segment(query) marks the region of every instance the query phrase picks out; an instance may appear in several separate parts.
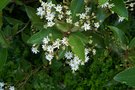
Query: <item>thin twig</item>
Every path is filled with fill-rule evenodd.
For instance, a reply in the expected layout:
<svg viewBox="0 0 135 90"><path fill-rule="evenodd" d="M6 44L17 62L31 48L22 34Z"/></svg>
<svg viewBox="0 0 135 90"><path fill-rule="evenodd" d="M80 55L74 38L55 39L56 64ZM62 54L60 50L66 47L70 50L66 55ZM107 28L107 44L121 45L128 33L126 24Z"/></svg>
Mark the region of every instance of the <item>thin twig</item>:
<svg viewBox="0 0 135 90"><path fill-rule="evenodd" d="M32 75L33 75L39 71L39 69L43 66L41 66L35 70L32 70L30 74L27 74L29 75L25 78L24 82L21 83L18 88L20 89L23 88Z"/></svg>
<svg viewBox="0 0 135 90"><path fill-rule="evenodd" d="M30 21L28 21L24 27L15 34L16 35L25 30L25 28L29 25Z"/></svg>

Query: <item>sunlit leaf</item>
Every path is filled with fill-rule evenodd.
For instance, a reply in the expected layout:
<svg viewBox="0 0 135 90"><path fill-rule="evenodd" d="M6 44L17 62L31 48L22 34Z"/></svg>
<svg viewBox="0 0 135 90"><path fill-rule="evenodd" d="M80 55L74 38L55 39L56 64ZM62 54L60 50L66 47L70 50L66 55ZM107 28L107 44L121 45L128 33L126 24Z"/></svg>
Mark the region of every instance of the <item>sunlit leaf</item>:
<svg viewBox="0 0 135 90"><path fill-rule="evenodd" d="M85 60L85 57L84 48L85 50L83 42L84 41L80 41L82 40L75 35L76 34L71 34L69 37L69 43L73 52L77 55L80 59Z"/></svg>
<svg viewBox="0 0 135 90"><path fill-rule="evenodd" d="M11 1L9 0L0 0L0 11L2 11L2 9L6 7L6 5Z"/></svg>

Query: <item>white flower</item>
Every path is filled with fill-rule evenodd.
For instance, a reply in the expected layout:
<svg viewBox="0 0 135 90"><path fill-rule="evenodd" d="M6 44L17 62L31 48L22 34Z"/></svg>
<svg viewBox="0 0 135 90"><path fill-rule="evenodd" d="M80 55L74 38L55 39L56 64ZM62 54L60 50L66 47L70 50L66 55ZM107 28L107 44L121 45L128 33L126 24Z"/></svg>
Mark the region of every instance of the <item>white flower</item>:
<svg viewBox="0 0 135 90"><path fill-rule="evenodd" d="M79 69L79 65L77 64L76 63L74 60L71 60L69 63L70 66L72 71L73 71L73 73Z"/></svg>
<svg viewBox="0 0 135 90"><path fill-rule="evenodd" d="M85 55L88 55L89 53L89 49L85 48Z"/></svg>
<svg viewBox="0 0 135 90"><path fill-rule="evenodd" d="M129 7L130 5L130 7L134 7L134 5L135 3L130 3Z"/></svg>
<svg viewBox="0 0 135 90"><path fill-rule="evenodd" d="M47 7L52 7L50 8L55 7L55 4L51 3L53 2L51 0L48 4L47 2Z"/></svg>
<svg viewBox="0 0 135 90"><path fill-rule="evenodd" d="M49 40L48 36L44 38L43 37L43 42L45 45L49 43L50 39Z"/></svg>
<svg viewBox="0 0 135 90"><path fill-rule="evenodd" d="M70 66L73 72L74 72L79 69L79 65L81 64L81 60L76 56L75 55L74 59L72 59L69 63Z"/></svg>
<svg viewBox="0 0 135 90"><path fill-rule="evenodd" d="M46 45L42 45L42 48L45 52L47 50L47 46Z"/></svg>
<svg viewBox="0 0 135 90"><path fill-rule="evenodd" d="M51 21L54 19L55 15L55 13L48 13L46 16L46 20Z"/></svg>
<svg viewBox="0 0 135 90"><path fill-rule="evenodd" d="M61 13L62 9L62 6L61 5L57 5L55 8L57 12Z"/></svg>
<svg viewBox="0 0 135 90"><path fill-rule="evenodd" d="M45 12L43 8L42 7L38 7L40 8L37 8L37 15L41 16L42 18L45 14Z"/></svg>
<svg viewBox="0 0 135 90"><path fill-rule="evenodd" d="M81 27L86 31L91 29L90 24L86 23L84 23L85 24Z"/></svg>
<svg viewBox="0 0 135 90"><path fill-rule="evenodd" d="M73 57L73 53L69 51L70 52L66 52L65 54L65 58L68 59L72 59Z"/></svg>
<svg viewBox="0 0 135 90"><path fill-rule="evenodd" d="M116 5L112 4L114 3L110 4L109 3L108 8L110 8L110 9Z"/></svg>
<svg viewBox="0 0 135 90"><path fill-rule="evenodd" d="M90 57L89 59L89 56L85 56L85 63L89 61Z"/></svg>
<svg viewBox="0 0 135 90"><path fill-rule="evenodd" d="M59 50L59 48L61 44L60 45L60 40L58 38L53 44L53 48L58 48Z"/></svg>
<svg viewBox="0 0 135 90"><path fill-rule="evenodd" d="M4 82L0 82L0 89L5 85Z"/></svg>
<svg viewBox="0 0 135 90"><path fill-rule="evenodd" d="M94 22L94 26L97 28L99 28L100 24L99 26L99 22L95 23Z"/></svg>
<svg viewBox="0 0 135 90"><path fill-rule="evenodd" d="M51 54L46 54L46 58L49 62L50 61L52 60L54 56Z"/></svg>
<svg viewBox="0 0 135 90"><path fill-rule="evenodd" d="M106 2L102 5L100 6L103 8L104 8L108 7L109 3L108 1Z"/></svg>
<svg viewBox="0 0 135 90"><path fill-rule="evenodd" d="M32 49L31 49L34 54L36 54L40 51L36 48L39 48L34 46L33 45Z"/></svg>
<svg viewBox="0 0 135 90"><path fill-rule="evenodd" d="M42 1L41 4L41 6L45 9L46 6L47 8L47 3L46 3Z"/></svg>
<svg viewBox="0 0 135 90"><path fill-rule="evenodd" d="M86 18L86 14L84 13L80 14L79 13L80 19L85 19Z"/></svg>
<svg viewBox="0 0 135 90"><path fill-rule="evenodd" d="M71 15L71 11L69 10L67 11L66 12L67 15Z"/></svg>
<svg viewBox="0 0 135 90"><path fill-rule="evenodd" d="M85 12L88 13L89 12L91 8L87 7L85 7Z"/></svg>
<svg viewBox="0 0 135 90"><path fill-rule="evenodd" d="M74 25L78 27L79 26L79 22L75 22Z"/></svg>
<svg viewBox="0 0 135 90"><path fill-rule="evenodd" d="M63 17L63 15L61 14L60 15L59 13L58 18L60 21Z"/></svg>
<svg viewBox="0 0 135 90"><path fill-rule="evenodd" d="M93 49L92 51L94 56L96 53L96 49Z"/></svg>
<svg viewBox="0 0 135 90"><path fill-rule="evenodd" d="M68 44L68 38L66 37L64 37L61 41L62 44L68 46L69 42Z"/></svg>
<svg viewBox="0 0 135 90"><path fill-rule="evenodd" d="M72 24L72 18L70 17L66 19L66 22L70 24Z"/></svg>
<svg viewBox="0 0 135 90"><path fill-rule="evenodd" d="M54 47L50 45L48 47L47 45L47 50L49 53L53 53Z"/></svg>
<svg viewBox="0 0 135 90"><path fill-rule="evenodd" d="M79 65L81 61L78 56L75 56L73 60L76 62L74 63Z"/></svg>
<svg viewBox="0 0 135 90"><path fill-rule="evenodd" d="M126 18L124 17L119 16L119 17L118 21L121 22Z"/></svg>
<svg viewBox="0 0 135 90"><path fill-rule="evenodd" d="M48 21L50 22L47 22L47 27L51 27L55 25L56 24L52 21Z"/></svg>
<svg viewBox="0 0 135 90"><path fill-rule="evenodd" d="M9 89L10 90L15 90L15 87L14 86L10 86Z"/></svg>

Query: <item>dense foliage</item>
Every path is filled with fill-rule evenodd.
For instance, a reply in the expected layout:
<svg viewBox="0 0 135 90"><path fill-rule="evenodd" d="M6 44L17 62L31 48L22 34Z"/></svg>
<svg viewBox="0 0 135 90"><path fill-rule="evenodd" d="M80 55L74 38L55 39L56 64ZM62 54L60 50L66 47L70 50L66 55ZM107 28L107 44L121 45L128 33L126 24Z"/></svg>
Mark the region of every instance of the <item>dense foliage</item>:
<svg viewBox="0 0 135 90"><path fill-rule="evenodd" d="M134 18L135 10L135 2L131 0L126 1L120 0L42 0L0 0L0 90L14 90L14 88L17 90L127 90L131 89L135 86L134 79L135 69L133 68L127 70L123 72L120 72L126 69L135 65L135 26L135 16Z"/></svg>

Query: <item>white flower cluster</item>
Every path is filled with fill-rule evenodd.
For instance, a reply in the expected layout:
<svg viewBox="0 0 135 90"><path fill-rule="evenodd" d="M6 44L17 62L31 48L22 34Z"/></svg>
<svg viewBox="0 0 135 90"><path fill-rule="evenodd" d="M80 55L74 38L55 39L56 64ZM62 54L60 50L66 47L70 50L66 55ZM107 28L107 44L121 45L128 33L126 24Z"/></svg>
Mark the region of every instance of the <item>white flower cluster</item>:
<svg viewBox="0 0 135 90"><path fill-rule="evenodd" d="M5 83L4 82L0 82L0 90L8 90L3 88L6 88L4 87L5 85ZM9 86L9 90L15 90L15 87L13 86Z"/></svg>
<svg viewBox="0 0 135 90"><path fill-rule="evenodd" d="M110 9L115 6L113 3L109 3L109 0L107 1L102 5L101 4L101 8L109 8ZM112 0L110 0L110 1L111 1Z"/></svg>
<svg viewBox="0 0 135 90"><path fill-rule="evenodd" d="M135 7L135 2L134 2L131 0L127 0L126 2L125 0L126 8L129 9L127 10L134 11Z"/></svg>
<svg viewBox="0 0 135 90"><path fill-rule="evenodd" d="M69 38L65 37L61 40L59 39L56 39L53 43L48 36L42 39L44 40L41 42L43 42L42 47L43 51L45 51L45 57L47 60L51 62L51 61L54 57L54 50L57 49L58 49L62 46L68 46L68 39ZM39 52L38 48L39 47L35 46L35 43L32 48L32 52L36 54Z"/></svg>
<svg viewBox="0 0 135 90"><path fill-rule="evenodd" d="M84 61L80 59L78 59L80 58L72 53L73 52L67 51L65 54L65 58L68 60L71 60L69 61L68 62L68 63L71 68L71 69L73 72L73 73L78 70L80 65L84 65L87 61L88 63L89 58L90 59L88 55L89 53L89 49L85 49L85 60Z"/></svg>
<svg viewBox="0 0 135 90"><path fill-rule="evenodd" d="M85 6L85 12L76 14L77 17L79 17L79 20L74 22L73 23L72 17L72 13L68 6L63 5L59 4L56 4L58 5L51 3L53 2L46 2L46 3L42 1L40 1L41 3L41 7L37 8L37 15L40 16L41 19L45 19L45 22L48 24L44 25L45 28L49 27L53 27L58 21L64 22L72 25L73 26L79 27L80 29L81 31L81 29L85 31L90 30L92 30L92 27L97 28L99 27L99 22L96 22L94 21L96 17L94 13L93 12L91 16L90 13L91 8L90 8L87 6Z"/></svg>

